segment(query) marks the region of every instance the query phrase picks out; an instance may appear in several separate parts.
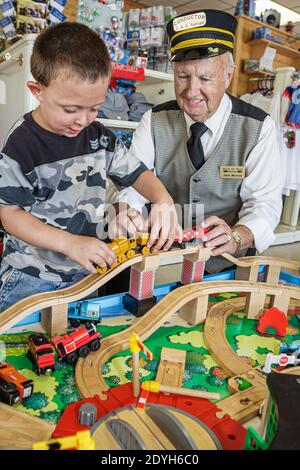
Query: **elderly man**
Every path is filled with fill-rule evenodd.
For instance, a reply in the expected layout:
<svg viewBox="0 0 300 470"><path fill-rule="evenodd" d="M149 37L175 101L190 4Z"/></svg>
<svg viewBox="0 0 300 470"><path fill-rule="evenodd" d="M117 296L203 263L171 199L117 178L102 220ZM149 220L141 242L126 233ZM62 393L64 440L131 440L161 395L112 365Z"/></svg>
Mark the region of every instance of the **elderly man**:
<svg viewBox="0 0 300 470"><path fill-rule="evenodd" d="M282 207L281 196L282 185L280 160L274 122L264 111L226 93L234 73L235 67L232 54L237 21L231 14L215 10L203 10L182 14L172 19L166 27L170 39L174 74L176 100L159 105L145 113L134 135L130 153L141 158L150 169L154 168L156 173L175 201L182 207L189 203L192 208L193 223L197 223L197 206L201 203L204 207L203 225L212 228L206 235L205 246L212 248L212 257L206 264L206 271L215 273L231 265L219 255L223 253L245 256L249 248L260 252L268 248L275 238L273 232L279 221ZM126 189L119 194L119 200L126 201L131 207L140 208L146 201L140 198L134 190ZM134 215L131 220L138 225L139 217Z"/></svg>

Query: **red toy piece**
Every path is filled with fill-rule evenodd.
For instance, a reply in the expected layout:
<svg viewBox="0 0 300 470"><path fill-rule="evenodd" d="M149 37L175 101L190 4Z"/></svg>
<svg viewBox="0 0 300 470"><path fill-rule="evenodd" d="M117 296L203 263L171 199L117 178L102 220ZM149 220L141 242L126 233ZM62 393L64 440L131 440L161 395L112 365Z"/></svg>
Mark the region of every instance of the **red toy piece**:
<svg viewBox="0 0 300 470"><path fill-rule="evenodd" d="M199 226L194 226L190 229L188 228L183 231L183 235L182 242L183 243L179 244L181 248L185 248L186 247L190 244L197 244L197 240L202 240L204 234L208 232L210 228L211 227L203 228ZM175 235L174 243L178 242L178 235Z"/></svg>
<svg viewBox="0 0 300 470"><path fill-rule="evenodd" d="M97 351L100 347L100 342L101 336L99 332L97 332L95 325L92 323L87 323L84 327L77 329L68 335L60 336L56 336L51 339L51 343L55 346L59 356L59 360L65 360L68 364L73 365L77 362L78 356L83 357L87 357L90 351Z"/></svg>
<svg viewBox="0 0 300 470"><path fill-rule="evenodd" d="M276 307L272 307L272 308L265 310L259 319L257 327L258 332L266 336L276 336L280 337L285 336L288 325L288 322L286 318L285 314ZM271 328L276 331L276 334L273 334L266 332Z"/></svg>
<svg viewBox="0 0 300 470"><path fill-rule="evenodd" d="M50 343L44 334L39 333L35 334L31 334L29 337L28 347L29 345L28 357L33 361L36 366L35 372L39 375L41 374L48 375L52 373L55 369L55 357L54 352Z"/></svg>
<svg viewBox="0 0 300 470"><path fill-rule="evenodd" d="M149 404L160 404L177 408L186 412L194 416L204 423L212 430L219 440L224 450L243 450L246 436L246 429L239 423L231 418L227 415L221 418L216 417L219 410L215 404L206 399L175 395L167 395L163 393L151 393L150 391L147 402ZM74 434L79 431L89 429L89 426L84 426L79 423L78 416L79 410L83 403L87 403L94 404L97 409L97 421L109 413L125 406L137 405L138 398L133 397L131 383L127 383L110 389L106 392L107 400L101 400L98 395L80 401L67 406L52 435L55 438Z"/></svg>

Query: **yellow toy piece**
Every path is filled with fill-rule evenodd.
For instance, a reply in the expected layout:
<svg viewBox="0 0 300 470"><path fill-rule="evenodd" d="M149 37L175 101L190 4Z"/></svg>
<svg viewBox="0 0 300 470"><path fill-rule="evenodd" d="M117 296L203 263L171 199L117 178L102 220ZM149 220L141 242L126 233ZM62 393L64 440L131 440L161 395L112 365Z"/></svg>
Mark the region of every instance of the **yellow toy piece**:
<svg viewBox="0 0 300 470"><path fill-rule="evenodd" d="M90 433L87 429L86 431L79 431L76 435L70 436L38 442L33 444L32 447L33 450L96 450L95 443L94 439L91 437Z"/></svg>
<svg viewBox="0 0 300 470"><path fill-rule="evenodd" d="M131 259L139 252L145 255L150 254L150 249L147 245L149 240L150 234L145 232L139 232L138 237L132 237L128 239L124 237L125 238L116 238L110 243L108 245L116 255L117 260L109 269L107 266L103 268L97 266L97 272L100 274L104 274L110 269L115 267L120 264L124 263L127 259Z"/></svg>

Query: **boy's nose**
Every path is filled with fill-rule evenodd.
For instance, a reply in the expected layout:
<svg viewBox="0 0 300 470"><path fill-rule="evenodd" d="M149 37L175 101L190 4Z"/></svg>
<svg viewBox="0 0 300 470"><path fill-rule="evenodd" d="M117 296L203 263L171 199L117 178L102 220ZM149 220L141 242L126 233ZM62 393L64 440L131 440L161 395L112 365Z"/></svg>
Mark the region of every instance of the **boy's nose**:
<svg viewBox="0 0 300 470"><path fill-rule="evenodd" d="M81 127L85 127L90 124L89 116L88 113L84 113L79 116L77 116L76 121L75 121L77 125L80 125Z"/></svg>

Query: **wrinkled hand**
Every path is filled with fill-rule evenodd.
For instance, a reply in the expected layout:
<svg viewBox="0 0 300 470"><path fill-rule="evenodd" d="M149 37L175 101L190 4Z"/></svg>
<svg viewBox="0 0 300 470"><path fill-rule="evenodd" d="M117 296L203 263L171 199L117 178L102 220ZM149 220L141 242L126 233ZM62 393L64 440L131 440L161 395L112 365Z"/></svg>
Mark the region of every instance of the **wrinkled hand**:
<svg viewBox="0 0 300 470"><path fill-rule="evenodd" d="M139 231L145 230L145 221L142 215L136 209L127 207L127 204L122 204L116 210L113 215L108 215L108 235L110 239L125 237L135 235Z"/></svg>
<svg viewBox="0 0 300 470"><path fill-rule="evenodd" d="M105 242L101 241L97 238L77 235L72 235L70 233L63 253L72 260L82 266L88 271L93 274L97 272L95 265L105 268L108 265L112 265L116 261L116 257L114 253Z"/></svg>
<svg viewBox="0 0 300 470"><path fill-rule="evenodd" d="M150 237L147 244L150 248L154 244L153 251L156 252L162 249L166 251L170 248L173 243L176 234L179 234L179 242L181 242L182 236L182 229L178 222L175 206L174 206L173 202L166 202L158 204L153 204L147 222L150 229Z"/></svg>
<svg viewBox="0 0 300 470"><path fill-rule="evenodd" d="M236 251L237 245L232 235L232 231L229 225L222 219L216 216L212 216L205 219L202 224L203 227L213 227L204 235L203 240L205 242L204 246L212 249L211 254L212 256L216 256L225 253L234 254Z"/></svg>

